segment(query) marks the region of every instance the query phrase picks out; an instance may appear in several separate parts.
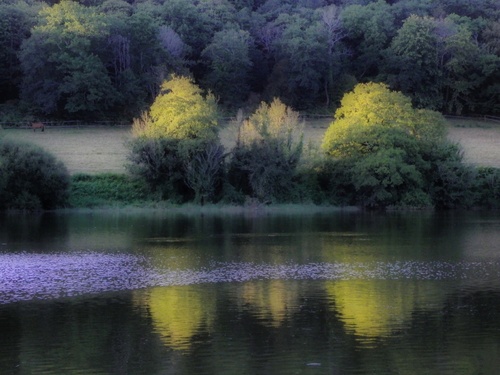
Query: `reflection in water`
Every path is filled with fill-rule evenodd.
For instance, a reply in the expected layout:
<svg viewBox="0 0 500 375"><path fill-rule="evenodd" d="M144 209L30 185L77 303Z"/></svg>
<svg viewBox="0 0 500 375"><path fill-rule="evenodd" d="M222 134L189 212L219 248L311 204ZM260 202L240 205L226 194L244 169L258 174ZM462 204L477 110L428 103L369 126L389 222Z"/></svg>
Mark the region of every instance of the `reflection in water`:
<svg viewBox="0 0 500 375"><path fill-rule="evenodd" d="M500 244L497 240L500 229L498 214L418 214L370 214L243 218L175 217L156 215L50 215L19 220L0 218L0 374L186 374L367 374L496 375L500 364Z"/></svg>
<svg viewBox="0 0 500 375"><path fill-rule="evenodd" d="M350 280L329 281L325 283L326 290L332 302L332 306L337 311L347 330L354 333L361 342L369 343L376 340L390 337L395 332L402 329L410 322L413 312L417 310L427 310L431 311L439 308L442 304L447 292L444 283L427 282L411 280L388 280L354 279Z"/></svg>
<svg viewBox="0 0 500 375"><path fill-rule="evenodd" d="M243 283L241 293L242 302L249 305L258 312L256 313L265 325L269 325L273 327L279 327L296 306L298 297L297 283L291 283L284 280L271 280L267 282L260 281Z"/></svg>
<svg viewBox="0 0 500 375"><path fill-rule="evenodd" d="M160 335L162 341L166 345L175 349L182 350L186 350L190 348L191 340L198 332L203 331L209 332L213 323L215 312L215 299L213 293L208 293L204 290L192 285L186 286L177 286L165 288L159 287L153 288L145 292L137 292L135 300L140 307L147 310L152 319L154 327L154 331Z"/></svg>
<svg viewBox="0 0 500 375"><path fill-rule="evenodd" d="M135 290L149 287L190 285L211 283L244 282L255 280L365 280L370 284L372 280L412 279L417 280L462 280L467 283L475 284L478 275L485 275L489 279L499 280L500 276L500 262L493 261L483 262L466 262L452 263L440 261L424 262L398 262L344 263L273 264L222 262L210 262L196 268L182 268L189 263L198 264L197 260L193 262L180 261L174 256L171 261L173 269L165 261L170 258L162 257L158 266L154 259L136 255L91 253L53 254L0 254L0 304L33 299L50 299L125 290ZM284 293L278 300L289 301L286 291L281 287L260 290L251 284L247 286L250 303L263 307L268 299Z"/></svg>

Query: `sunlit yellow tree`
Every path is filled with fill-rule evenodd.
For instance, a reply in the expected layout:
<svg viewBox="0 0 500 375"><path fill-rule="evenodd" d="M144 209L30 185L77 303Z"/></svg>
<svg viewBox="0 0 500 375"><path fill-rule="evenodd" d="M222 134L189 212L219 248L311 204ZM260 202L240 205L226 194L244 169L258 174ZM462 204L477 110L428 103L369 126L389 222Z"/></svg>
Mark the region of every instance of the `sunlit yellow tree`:
<svg viewBox="0 0 500 375"><path fill-rule="evenodd" d="M417 206L443 205L442 201L448 205L452 202L437 195L444 191L451 191L457 177L464 174L455 148L449 146L445 138L445 120L441 114L428 110L414 109L409 98L398 92L392 91L383 83L367 83L357 85L354 90L343 97L340 108L335 112L335 120L326 131L322 146L325 153L337 163L336 179L343 182L338 189L355 193L350 203L373 207L384 207L392 205ZM452 178L444 175L442 170L453 170ZM462 196L462 192L454 188L453 196ZM467 184L461 184L460 189L465 188Z"/></svg>
<svg viewBox="0 0 500 375"><path fill-rule="evenodd" d="M217 136L218 125L217 104L215 96L210 93L204 95L201 89L188 77L174 75L168 80L163 82L160 93L151 106L148 114L143 115L142 119L135 121L133 130L135 135L150 138L169 138L182 140L187 139L214 140Z"/></svg>
<svg viewBox="0 0 500 375"><path fill-rule="evenodd" d="M445 125L444 118L437 112L426 110L418 110L413 108L410 99L399 92L391 91L384 83L367 83L357 85L352 92L346 94L341 101L341 105L335 114L335 119L325 133L322 146L325 152L329 155L337 157L343 157L348 156L343 151L346 145L355 147L349 147L350 152L361 151L365 148L365 140L358 142L360 134L376 130L378 141L385 141L379 137L384 133L388 135L395 132L384 132L384 130L393 129L424 141L442 140L445 133Z"/></svg>
<svg viewBox="0 0 500 375"><path fill-rule="evenodd" d="M153 191L159 192L161 197L177 201L185 201L193 198L196 203L202 203L213 198L220 186L223 171L224 151L218 139L218 124L217 103L213 94L209 93L204 95L201 89L189 78L175 75L162 84L161 91L150 108L141 118L134 121L133 132L135 139L131 142L130 171L146 181Z"/></svg>

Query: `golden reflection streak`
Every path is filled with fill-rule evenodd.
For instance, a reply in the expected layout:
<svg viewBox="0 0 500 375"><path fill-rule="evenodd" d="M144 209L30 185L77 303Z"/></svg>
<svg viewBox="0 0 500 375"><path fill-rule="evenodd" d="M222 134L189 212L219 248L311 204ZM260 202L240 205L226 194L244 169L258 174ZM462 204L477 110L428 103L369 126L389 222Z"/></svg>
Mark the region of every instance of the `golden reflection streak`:
<svg viewBox="0 0 500 375"><path fill-rule="evenodd" d="M249 305L256 311L258 316L263 318L263 324L273 327L277 327L281 326L291 308L297 305L298 294L297 284L286 280L271 280L267 281L247 282L242 287L241 296L243 304Z"/></svg>
<svg viewBox="0 0 500 375"><path fill-rule="evenodd" d="M361 342L369 342L376 338L382 338L390 336L393 331L404 328L404 324L410 320L413 312L417 309L434 309L441 305L445 297L446 292L434 282L430 281L426 283L420 281L398 280L362 279L330 281L325 282L325 288L334 308L345 325L347 330L355 334Z"/></svg>
<svg viewBox="0 0 500 375"><path fill-rule="evenodd" d="M191 339L198 333L204 331L209 331L212 329L216 308L215 304L216 300L215 295L207 290L195 285L186 285L184 286L156 287L151 289L146 293L140 295L135 299L138 304L150 314L153 324L155 332L159 334L161 340L165 345L177 350L189 350L192 344Z"/></svg>

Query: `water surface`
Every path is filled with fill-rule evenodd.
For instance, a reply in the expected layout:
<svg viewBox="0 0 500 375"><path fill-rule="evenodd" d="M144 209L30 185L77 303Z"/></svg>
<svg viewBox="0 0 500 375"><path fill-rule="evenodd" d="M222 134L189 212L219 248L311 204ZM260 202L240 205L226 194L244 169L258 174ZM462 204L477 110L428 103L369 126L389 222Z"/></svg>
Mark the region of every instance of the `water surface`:
<svg viewBox="0 0 500 375"><path fill-rule="evenodd" d="M395 374L497 374L500 363L500 213L363 213L343 212L301 215L168 215L160 212L138 213L98 212L0 216L0 374Z"/></svg>

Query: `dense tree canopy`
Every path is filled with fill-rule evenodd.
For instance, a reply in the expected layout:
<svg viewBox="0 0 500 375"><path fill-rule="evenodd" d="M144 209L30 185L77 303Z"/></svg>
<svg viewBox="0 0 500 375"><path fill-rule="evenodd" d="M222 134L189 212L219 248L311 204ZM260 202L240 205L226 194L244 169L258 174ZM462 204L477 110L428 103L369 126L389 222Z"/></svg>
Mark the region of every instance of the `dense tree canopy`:
<svg viewBox="0 0 500 375"><path fill-rule="evenodd" d="M135 131L137 135L149 138L159 138L166 137L174 139L214 139L217 134L218 120L216 98L210 93L203 97L202 90L189 78L180 76L173 76L162 84L160 94L157 96L144 120L136 122Z"/></svg>
<svg viewBox="0 0 500 375"><path fill-rule="evenodd" d="M384 84L368 83L366 84L358 84L353 91L346 94L341 101L341 105L335 114L335 120L326 131L323 142L323 148L327 154L334 156L348 156L352 154L363 153L365 149L370 149L373 143L385 142L385 137L393 138L399 131L420 140L431 141L437 141L443 139L445 127L444 120L440 114L429 110L420 110L414 109L409 98L398 92L392 91Z"/></svg>
<svg viewBox="0 0 500 375"><path fill-rule="evenodd" d="M129 168L132 174L142 179L162 198L174 201L181 201L191 198L197 203L202 203L213 198L219 188L224 164L224 150L218 139L218 110L215 98L211 92L204 96L201 89L190 78L175 75L163 83L160 92L148 111L139 119L134 120L133 131L135 137L130 143ZM194 192L194 197L190 196L190 192Z"/></svg>
<svg viewBox="0 0 500 375"><path fill-rule="evenodd" d="M276 97L300 110L331 110L337 107L343 94L360 82L383 82L409 96L414 106L457 114L500 114L500 10L495 0L384 1L318 0L291 1L285 0L91 0L83 1L61 0L7 0L0 3L0 103L19 103L21 108L37 116L58 117L135 117L151 104L160 92L162 83L170 74L189 75L204 89L213 91L223 107L231 111L244 106L253 111L261 100L270 101Z"/></svg>
<svg viewBox="0 0 500 375"><path fill-rule="evenodd" d="M287 106L278 99L274 99L270 104L262 102L255 112L251 115L249 119L240 124L236 147L233 151L229 169L230 181L238 190L252 197L264 202L283 201L292 195L295 174L302 152L302 130L298 112Z"/></svg>
<svg viewBox="0 0 500 375"><path fill-rule="evenodd" d="M393 205L417 207L421 206L452 207L460 205L467 206L467 193L473 184L473 173L471 168L463 164L460 149L446 140L444 118L437 112L413 107L410 99L401 93L389 90L385 84L376 83L359 84L342 99L340 108L335 112L335 120L326 131L322 148L334 164L335 190L351 192L351 203L372 207L385 207Z"/></svg>
<svg viewBox="0 0 500 375"><path fill-rule="evenodd" d="M75 2L65 1L50 7L44 7L39 14L41 20L39 24L32 29L30 38L23 43L20 55L24 75L21 87L21 93L23 98L34 105L43 113L87 113L97 111L103 112L110 109L117 97L117 93L114 89L103 61L98 58L98 54L103 42L109 34L104 16L92 8L82 6Z"/></svg>

